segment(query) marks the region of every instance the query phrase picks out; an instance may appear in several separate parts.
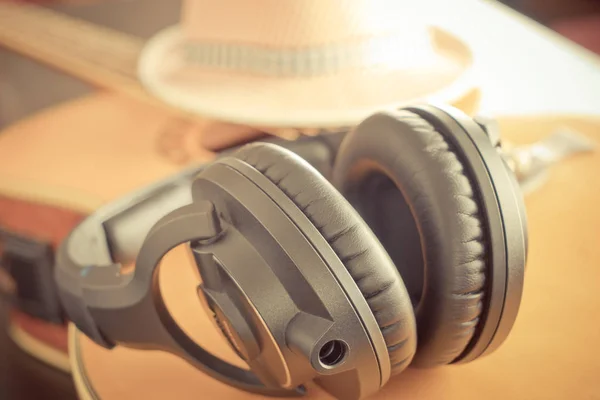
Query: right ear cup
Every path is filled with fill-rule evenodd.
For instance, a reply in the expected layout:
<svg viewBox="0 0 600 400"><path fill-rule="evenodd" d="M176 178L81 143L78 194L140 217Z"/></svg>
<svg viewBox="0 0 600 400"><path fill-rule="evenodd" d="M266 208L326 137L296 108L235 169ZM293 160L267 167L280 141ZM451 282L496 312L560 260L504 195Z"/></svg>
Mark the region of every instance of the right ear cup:
<svg viewBox="0 0 600 400"><path fill-rule="evenodd" d="M346 137L337 158L333 178L334 183L359 212L384 245L406 282L415 307L418 335L418 347L413 365L428 367L451 363L468 347L477 331L485 296L486 274L486 237L481 206L476 196L472 182L459 157L441 133L422 117L410 111L401 110L394 112L375 114L364 121Z"/></svg>

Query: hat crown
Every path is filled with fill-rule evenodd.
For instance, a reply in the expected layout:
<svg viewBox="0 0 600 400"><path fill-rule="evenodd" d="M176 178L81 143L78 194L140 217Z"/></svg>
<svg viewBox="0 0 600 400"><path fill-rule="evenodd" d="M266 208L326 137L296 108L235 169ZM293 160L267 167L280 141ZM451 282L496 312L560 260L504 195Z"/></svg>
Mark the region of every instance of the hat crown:
<svg viewBox="0 0 600 400"><path fill-rule="evenodd" d="M418 17L424 10L423 4L426 0L408 2L404 0L219 0L185 0L182 10L182 21L186 36L194 41L203 42L262 46L270 48L298 48L350 42L400 32L412 32L416 37L419 33L415 29L425 30L425 23L420 23Z"/></svg>

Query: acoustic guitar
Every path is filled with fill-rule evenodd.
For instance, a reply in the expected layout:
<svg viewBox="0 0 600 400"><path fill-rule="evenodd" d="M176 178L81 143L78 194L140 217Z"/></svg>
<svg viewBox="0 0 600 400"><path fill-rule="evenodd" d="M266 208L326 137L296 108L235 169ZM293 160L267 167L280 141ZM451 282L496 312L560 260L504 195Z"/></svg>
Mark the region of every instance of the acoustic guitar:
<svg viewBox="0 0 600 400"><path fill-rule="evenodd" d="M122 96L102 92L53 108L15 124L0 134L0 224L3 234L4 252L22 249L54 249L75 225L99 206L134 189L174 173L189 164L211 160L216 155L186 140L185 127L166 110ZM527 390L525 368L536 379L550 373L557 384L557 398L575 388L576 380L590 397L600 396L595 374L600 368L599 360L586 347L600 344L596 323L590 331L581 325L588 314L600 309L600 303L588 294L600 277L596 264L600 254L592 242L597 238L600 215L594 205L599 199L588 183L598 179L599 155L573 157L553 168L550 182L527 197L531 229L528 277L522 310L513 334L502 348L486 359L468 366L450 367L435 371L413 371L395 381L381 394L381 398L402 392L412 399L425 393L429 397L450 393L447 398L462 396L471 397L490 384L498 391L497 398L509 396L508 390ZM80 398L117 400L135 397L158 400L170 393L180 398L191 398L201 391L217 397L250 398L247 394L236 391L204 376L182 361L167 354L123 349L109 351L99 348L72 328L69 336L67 323L52 316L52 310L38 310L33 298L29 310L37 311L37 315L15 307L11 313L10 336L26 351L49 364L72 373ZM198 309L194 290L187 290L198 283L177 249L168 257L161 281L169 308L178 322L199 342L234 363L240 363ZM597 141L600 119L520 117L499 119L502 136L517 144L525 144L542 138L559 127L570 127ZM552 362L547 357L559 357L564 372L567 357L576 357L579 367L571 369L569 377L558 377L548 369ZM30 271L49 267L40 251L38 258L26 257L20 265ZM554 310L573 315L572 327L557 325ZM501 370L512 377L511 385L496 385L494 378ZM563 283L571 286L579 295L555 296ZM555 345L569 342L568 352L554 353ZM308 390L314 398L326 398L315 386ZM3 273L4 288L11 288L10 277ZM577 277L567 273L577 266ZM481 384L468 385L464 382L474 380ZM577 204L578 212L573 211L572 204Z"/></svg>

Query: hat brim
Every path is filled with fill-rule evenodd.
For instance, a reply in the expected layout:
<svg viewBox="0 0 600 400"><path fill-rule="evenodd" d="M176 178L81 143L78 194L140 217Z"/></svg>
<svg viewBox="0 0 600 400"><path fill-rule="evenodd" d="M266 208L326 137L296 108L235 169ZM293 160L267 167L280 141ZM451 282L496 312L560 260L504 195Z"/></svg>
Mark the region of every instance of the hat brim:
<svg viewBox="0 0 600 400"><path fill-rule="evenodd" d="M420 101L457 105L476 88L472 72L472 54L466 44L447 32L435 27L434 39L436 59L425 68L407 69L373 68L320 77L275 77L238 74L228 71L201 69L186 64L180 55L187 40L177 25L162 31L149 40L140 57L138 68L139 78L148 91L163 101L188 112L211 118L234 123L256 126L301 127L327 127L352 126L370 114L384 108L397 107Z"/></svg>

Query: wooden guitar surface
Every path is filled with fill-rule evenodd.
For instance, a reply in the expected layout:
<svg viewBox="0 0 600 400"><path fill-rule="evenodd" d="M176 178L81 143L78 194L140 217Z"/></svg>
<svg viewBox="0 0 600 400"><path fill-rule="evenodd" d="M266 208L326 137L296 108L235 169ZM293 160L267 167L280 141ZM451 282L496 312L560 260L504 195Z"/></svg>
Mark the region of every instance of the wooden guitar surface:
<svg viewBox="0 0 600 400"><path fill-rule="evenodd" d="M513 331L503 346L490 356L467 365L444 367L432 370L411 370L393 380L374 398L447 399L477 399L483 394L490 399L523 398L531 399L600 398L600 385L597 378L600 362L595 350L600 348L600 299L597 295L597 283L600 279L598 238L600 234L600 192L596 188L600 175L600 152L568 159L553 168L550 182L527 197L530 233L530 248L524 296L519 316ZM15 229L58 241L79 219L99 206L135 188L175 172L184 165L171 154L178 149L188 154L188 163L211 160L211 152L189 153L184 140L165 141L164 127L173 126L172 116L148 105L110 94L103 93L64 105L16 124L0 135L0 198L12 207L0 207L0 223ZM183 361L166 353L118 348L111 351L100 348L79 333L71 334L71 364L80 395L83 399L98 398L112 400L135 398L158 399L168 397L191 399L199 397L249 399L257 397L226 386L200 373ZM195 292L198 280L187 264L184 252L178 248L167 256L160 277L167 304L175 319L194 340L234 363L241 365L200 310ZM499 121L505 137L518 145L538 140L560 127L571 127L600 143L600 119L566 117L539 117L503 118ZM58 221L41 225L36 213L44 214L44 206L69 211ZM310 398L329 398L320 389L310 384Z"/></svg>

